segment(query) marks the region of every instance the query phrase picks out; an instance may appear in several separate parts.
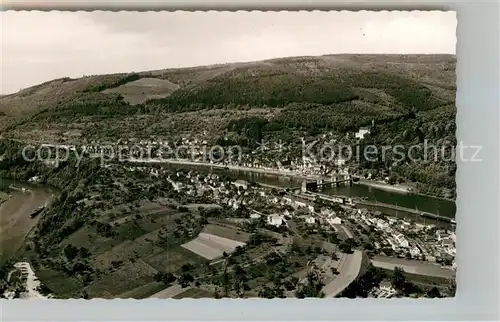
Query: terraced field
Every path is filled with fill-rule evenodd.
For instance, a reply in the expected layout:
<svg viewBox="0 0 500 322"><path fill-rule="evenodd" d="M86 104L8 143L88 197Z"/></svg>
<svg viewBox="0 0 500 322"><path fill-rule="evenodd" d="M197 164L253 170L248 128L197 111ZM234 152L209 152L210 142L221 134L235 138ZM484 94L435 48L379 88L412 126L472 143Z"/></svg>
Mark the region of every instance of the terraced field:
<svg viewBox="0 0 500 322"><path fill-rule="evenodd" d="M146 298L165 288L165 284L156 282L154 276L159 272L171 272L175 274L180 274L182 265L191 264L194 268L203 266L206 259L181 247L172 234L177 230L190 229L196 225L196 218L189 213L182 213L174 209L152 203L145 203L133 211L126 207L118 208L122 211L105 212L96 220L88 223L65 239L59 245L62 250L73 245L88 251L89 255L82 263L92 270L94 278L85 285L68 274L58 270L55 265L47 262L41 262L39 279L60 297L80 297L81 292L86 292L90 298ZM68 259L55 254L56 261L67 261ZM103 231L103 227L108 227L108 231ZM183 234L178 238L185 238Z"/></svg>

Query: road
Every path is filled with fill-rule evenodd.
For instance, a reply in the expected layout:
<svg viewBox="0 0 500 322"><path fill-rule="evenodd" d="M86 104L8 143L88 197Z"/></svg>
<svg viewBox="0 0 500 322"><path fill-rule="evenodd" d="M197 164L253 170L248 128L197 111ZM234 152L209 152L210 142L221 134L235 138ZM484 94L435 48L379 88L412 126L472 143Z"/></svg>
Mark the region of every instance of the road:
<svg viewBox="0 0 500 322"><path fill-rule="evenodd" d="M344 289L358 277L361 268L362 260L362 252L358 250L354 250L353 254L348 254L344 261L338 269L339 274L334 277L332 281L325 285L322 290L325 294L325 297L334 297L341 293Z"/></svg>
<svg viewBox="0 0 500 322"><path fill-rule="evenodd" d="M415 260L410 260L401 258L397 258L382 256L376 256L371 260L372 264L376 267L390 270L394 270L396 267L400 267L407 273L419 275L438 277L445 278L455 278L455 270L448 268L443 268L438 264L428 262L424 262Z"/></svg>

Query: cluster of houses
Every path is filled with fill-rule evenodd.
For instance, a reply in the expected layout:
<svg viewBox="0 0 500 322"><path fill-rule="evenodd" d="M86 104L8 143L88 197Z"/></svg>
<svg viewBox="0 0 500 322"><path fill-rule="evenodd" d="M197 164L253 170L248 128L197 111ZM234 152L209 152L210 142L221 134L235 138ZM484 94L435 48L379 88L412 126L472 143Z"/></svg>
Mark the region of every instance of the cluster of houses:
<svg viewBox="0 0 500 322"><path fill-rule="evenodd" d="M455 243L456 237L454 232L438 229L433 225L427 225L419 223L412 223L406 220L402 220L391 217L382 217L378 211L372 213L365 209L358 209L353 211L349 214L349 218L366 227L371 227L382 232L381 239L374 242L375 248L380 249L389 247L396 253L410 254L412 258L424 259L433 262L438 258L449 257L453 259L456 253ZM423 238L416 239L407 237L408 235L419 236L427 236ZM433 237L434 230L436 231Z"/></svg>
<svg viewBox="0 0 500 322"><path fill-rule="evenodd" d="M243 205L247 206L267 204L276 208L275 212L271 214L251 213L250 220L256 220L265 215L267 224L278 227L284 225L291 215L288 210L283 210L287 206L296 210L302 210L302 216L306 224L317 224L328 225L336 231L345 232L347 236L352 238L352 234L346 229L343 218L349 218L366 228L371 227L381 232L379 239L374 242L375 249L392 249L394 252L429 261L436 261L436 258L442 258L444 253L453 259L456 252L455 243L456 237L453 232L435 228L434 225L427 225L416 223L412 223L407 220L381 216L380 212L370 212L366 209L358 209L352 208L342 200L337 200L347 212L339 214L325 207L316 209L307 194L296 195L292 194L278 196L262 189L250 189L250 184L244 180L237 180L231 183L221 181L216 174L209 174L204 176L178 173L173 178L167 178L177 191L183 190L187 195L203 195L206 191L213 200L220 204L224 204L236 209ZM158 175L158 169L149 169L152 175ZM418 235L418 239L407 237Z"/></svg>

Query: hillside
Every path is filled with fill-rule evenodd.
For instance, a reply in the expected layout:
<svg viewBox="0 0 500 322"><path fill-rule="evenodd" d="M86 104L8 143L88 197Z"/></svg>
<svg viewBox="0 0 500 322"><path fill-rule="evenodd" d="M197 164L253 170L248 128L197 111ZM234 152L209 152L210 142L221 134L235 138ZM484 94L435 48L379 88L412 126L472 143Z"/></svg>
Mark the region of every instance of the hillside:
<svg viewBox="0 0 500 322"><path fill-rule="evenodd" d="M455 86L455 57L444 55L326 55L328 56L284 58L252 63L239 63L179 69L170 69L137 73L89 76L77 79L64 78L51 81L0 98L0 130L4 136L28 140L36 138L40 140L75 140L80 135L84 138L121 136L129 133L136 136L167 135L174 132L209 128L215 132L224 128L229 119L249 115L263 115L273 124L284 124L288 127L309 129L320 128L342 131L368 123L371 119L382 120L398 117L413 108L424 117L434 121L432 114L438 114L436 122L454 112ZM199 120L193 120L190 114L178 115L198 110ZM218 122L221 108L228 117Z"/></svg>
<svg viewBox="0 0 500 322"><path fill-rule="evenodd" d="M187 133L194 135L204 133L204 139L211 143L234 142L251 147L262 138L294 142L300 137L312 139L324 133L333 133L340 138L374 121L378 128L364 142L382 146L400 144L407 146L425 142L437 145L455 141L455 71L456 57L449 55L324 55L326 56L284 58L248 63L237 63L177 69L170 69L123 74L89 76L77 79L64 78L51 81L0 98L0 129L2 136L27 142L78 143L84 141L141 138L173 139ZM392 170L398 177L425 184L419 191L449 197L449 191L442 195L439 186L454 190L455 163L446 162L394 164ZM387 161L362 163L360 168L384 169L392 165ZM352 144L352 140L341 143Z"/></svg>

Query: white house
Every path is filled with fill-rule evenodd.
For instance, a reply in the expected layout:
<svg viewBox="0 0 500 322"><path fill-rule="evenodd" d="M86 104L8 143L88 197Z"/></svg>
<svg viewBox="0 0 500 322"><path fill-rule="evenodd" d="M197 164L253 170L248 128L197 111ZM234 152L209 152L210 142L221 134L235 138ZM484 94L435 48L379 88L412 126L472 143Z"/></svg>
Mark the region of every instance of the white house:
<svg viewBox="0 0 500 322"><path fill-rule="evenodd" d="M396 223L397 220L394 218L389 217L388 220L390 224L392 224Z"/></svg>
<svg viewBox="0 0 500 322"><path fill-rule="evenodd" d="M234 184L237 188L242 187L243 189L247 189L248 187L248 182L244 180L235 180L237 181L233 182L233 186Z"/></svg>
<svg viewBox="0 0 500 322"><path fill-rule="evenodd" d="M394 236L393 236L397 243L399 243L399 246L402 247L409 247L409 243L406 239L403 234L398 234Z"/></svg>
<svg viewBox="0 0 500 322"><path fill-rule="evenodd" d="M306 223L310 224L314 224L316 221L314 217L310 216L311 217L307 217L305 220Z"/></svg>
<svg viewBox="0 0 500 322"><path fill-rule="evenodd" d="M453 241L454 242L456 243L456 236L455 232L452 232L450 235L450 237Z"/></svg>
<svg viewBox="0 0 500 322"><path fill-rule="evenodd" d="M322 210L320 211L323 216L331 216L331 212L328 208L324 207L320 209Z"/></svg>
<svg viewBox="0 0 500 322"><path fill-rule="evenodd" d="M304 202L299 200L295 200L294 202L297 207L305 207L308 205Z"/></svg>
<svg viewBox="0 0 500 322"><path fill-rule="evenodd" d="M260 219L261 215L256 213L252 213L251 215L250 213L250 218L256 220Z"/></svg>
<svg viewBox="0 0 500 322"><path fill-rule="evenodd" d="M336 166L340 167L344 165L345 165L345 164L347 160L341 157L340 157L336 159L334 163L335 163Z"/></svg>
<svg viewBox="0 0 500 322"><path fill-rule="evenodd" d="M408 251L410 251L410 255L413 257L419 256L421 253L419 248L415 246L413 247Z"/></svg>
<svg viewBox="0 0 500 322"><path fill-rule="evenodd" d="M308 207L309 211L314 213L314 206L310 205L308 205Z"/></svg>
<svg viewBox="0 0 500 322"><path fill-rule="evenodd" d="M392 246L390 247L394 250L397 250L399 247L399 245L397 241L393 238L387 238L387 242Z"/></svg>
<svg viewBox="0 0 500 322"><path fill-rule="evenodd" d="M402 229L404 230L409 228L411 225L411 223L406 221L402 221L401 228Z"/></svg>
<svg viewBox="0 0 500 322"><path fill-rule="evenodd" d="M436 260L435 256L430 255L426 255L425 257L426 261L432 262L436 262Z"/></svg>
<svg viewBox="0 0 500 322"><path fill-rule="evenodd" d="M365 135L370 133L370 127L362 127L358 130L359 131L355 133L355 137L358 139L362 139L366 136Z"/></svg>
<svg viewBox="0 0 500 322"><path fill-rule="evenodd" d="M342 224L342 222L341 218L337 217L336 217L332 219L330 219L330 223L333 225L338 225Z"/></svg>
<svg viewBox="0 0 500 322"><path fill-rule="evenodd" d="M448 237L447 238L443 238L441 241L442 243L442 247L451 248L455 247L454 246L454 243L452 239Z"/></svg>
<svg viewBox="0 0 500 322"><path fill-rule="evenodd" d="M282 225L284 221L282 216L277 214L272 214L267 217L267 220L268 224L278 227Z"/></svg>
<svg viewBox="0 0 500 322"><path fill-rule="evenodd" d="M377 222L377 227L381 229L387 229L389 226L389 224L385 221L381 219L378 219Z"/></svg>

